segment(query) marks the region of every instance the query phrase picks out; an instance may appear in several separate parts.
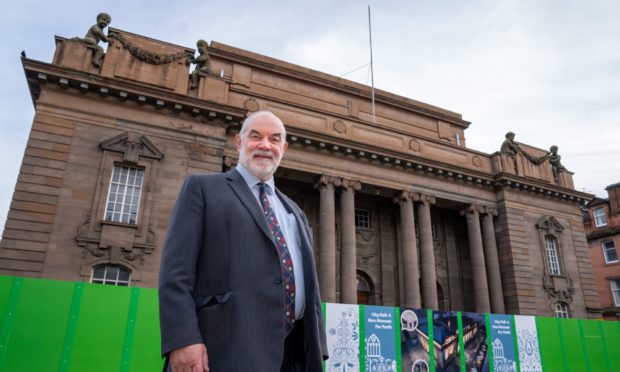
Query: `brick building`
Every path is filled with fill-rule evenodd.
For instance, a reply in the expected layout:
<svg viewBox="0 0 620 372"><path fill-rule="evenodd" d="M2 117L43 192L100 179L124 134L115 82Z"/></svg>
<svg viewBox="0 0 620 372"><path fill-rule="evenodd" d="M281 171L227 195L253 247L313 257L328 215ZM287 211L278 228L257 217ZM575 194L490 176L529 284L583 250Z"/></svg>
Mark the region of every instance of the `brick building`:
<svg viewBox="0 0 620 372"><path fill-rule="evenodd" d="M616 183L606 187L608 198L595 198L586 204L583 211L583 218L595 279L603 314L602 318L620 320L620 265L618 249L620 245L620 183Z"/></svg>
<svg viewBox="0 0 620 372"><path fill-rule="evenodd" d="M592 196L575 190L570 171L553 169L546 151L520 143L520 152L487 154L467 147L465 132L470 124L460 114L383 91L375 91L376 109L372 109L370 87L216 42L210 44L211 73L199 72L197 86L193 88L186 59L194 50L112 28L110 42L101 67L92 65L93 46L56 36L56 51L51 63L22 59L36 111L0 247L0 272L6 274L151 287L156 286L160 255L168 221L180 184L189 173L226 171L237 163L233 138L246 114L261 109L274 111L287 124L289 149L276 175L276 184L304 209L314 230L319 278L323 301L418 306L437 309L558 316L596 317L599 305L579 206Z"/></svg>

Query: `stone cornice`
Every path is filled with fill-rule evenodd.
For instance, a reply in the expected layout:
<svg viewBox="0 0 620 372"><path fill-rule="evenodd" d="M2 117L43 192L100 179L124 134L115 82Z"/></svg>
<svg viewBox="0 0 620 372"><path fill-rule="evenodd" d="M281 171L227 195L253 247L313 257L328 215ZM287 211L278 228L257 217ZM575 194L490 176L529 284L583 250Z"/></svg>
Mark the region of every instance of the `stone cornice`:
<svg viewBox="0 0 620 372"><path fill-rule="evenodd" d="M121 102L134 102L144 106L151 106L158 110L165 111L174 114L186 113L201 120L211 120L220 119L227 124L238 125L246 115L247 110L170 92L170 91L135 82L128 82L121 79L112 79L93 74L76 71L29 59L22 59L23 65L33 102L35 106L42 85L52 84L60 88L75 91L83 94L95 93L104 98L109 96L116 97Z"/></svg>
<svg viewBox="0 0 620 372"><path fill-rule="evenodd" d="M582 205L593 197L593 195L575 190L565 188L539 181L534 179L516 176L511 174L503 173L499 173L494 176L495 180L494 185L499 189L505 189L516 190L529 193L537 194L541 196L549 197Z"/></svg>
<svg viewBox="0 0 620 372"><path fill-rule="evenodd" d="M365 147L357 146L353 143L338 144L333 141L313 139L293 133L288 133L288 143L293 146L301 146L306 149L313 149L319 151L326 151L333 154L338 154L395 168L399 168L432 177L440 177L448 181L463 183L493 189L505 189L518 190L537 194L543 197L551 197L563 201L581 204L591 195L573 190L569 190L556 186L517 176L500 173L496 175L484 174L458 168L452 165L424 160L415 157L408 154L380 152L370 150Z"/></svg>

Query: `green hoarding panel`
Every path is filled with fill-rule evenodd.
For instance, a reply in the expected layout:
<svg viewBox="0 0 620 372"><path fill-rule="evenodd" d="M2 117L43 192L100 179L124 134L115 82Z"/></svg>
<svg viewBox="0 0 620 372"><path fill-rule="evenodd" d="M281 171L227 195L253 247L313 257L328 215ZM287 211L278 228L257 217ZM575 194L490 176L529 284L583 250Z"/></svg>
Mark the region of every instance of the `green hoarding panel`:
<svg viewBox="0 0 620 372"><path fill-rule="evenodd" d="M160 371L163 363L160 357L157 290L153 289L118 287L14 277L0 277L0 313L2 323L0 327L0 371L90 371ZM536 317L536 324L543 369L547 371L620 371L620 322L548 318ZM360 336L364 338L365 306L360 306ZM360 365L364 371L365 344L360 342ZM432 313L429 309L429 337L433 340ZM431 343L430 370L435 371L433 348ZM394 314L397 320L399 312L396 307ZM397 331L397 346L400 338Z"/></svg>
<svg viewBox="0 0 620 372"><path fill-rule="evenodd" d="M363 304L359 306L359 323L358 321L359 327L359 367L360 365L359 372L366 372L366 344L365 340L366 336L365 327L365 307Z"/></svg>
<svg viewBox="0 0 620 372"><path fill-rule="evenodd" d="M564 371L565 369L562 347L560 341L561 339L558 324L555 318L551 318L537 317L536 320L537 331L542 364L544 371Z"/></svg>
<svg viewBox="0 0 620 372"><path fill-rule="evenodd" d="M73 289L71 284L59 281L46 281L34 279L24 278L19 298L15 311L10 340L2 368L7 371L40 371L49 370L51 366L58 367L62 352L62 346L65 335ZM33 359L33 352L37 354Z"/></svg>
<svg viewBox="0 0 620 372"><path fill-rule="evenodd" d="M583 370L592 371L612 371L608 368L604 342L598 323L600 321L592 320L588 321L584 320L577 320L581 328L584 341L584 351L586 354L586 368ZM564 341L568 342L570 341L566 340Z"/></svg>
<svg viewBox="0 0 620 372"><path fill-rule="evenodd" d="M144 371L158 371L162 369L163 361L160 355L160 333L158 303L157 291L154 289L141 288L137 308L135 330L130 361L130 366L129 371L135 372Z"/></svg>
<svg viewBox="0 0 620 372"><path fill-rule="evenodd" d="M3 311L0 315L2 316L2 323L0 326L0 370L4 363L7 349L11 338L12 328L15 316L15 312L21 291L23 279L21 278L15 278L8 283L8 285L4 287Z"/></svg>
<svg viewBox="0 0 620 372"><path fill-rule="evenodd" d="M0 276L0 317L4 316L11 289L14 279L13 277ZM3 322L3 318L0 318L0 322Z"/></svg>
<svg viewBox="0 0 620 372"><path fill-rule="evenodd" d="M99 371L103 372L116 371L120 370L122 353L122 348L124 344L125 332L131 294L131 288L89 284L84 287L75 333L69 369L71 371L80 372L84 371L95 372Z"/></svg>
<svg viewBox="0 0 620 372"><path fill-rule="evenodd" d="M560 337L558 340L563 347L563 356L566 362L566 371L583 371L587 370L587 362L585 358L584 341L581 335L578 320L574 319L556 319L560 332Z"/></svg>
<svg viewBox="0 0 620 372"><path fill-rule="evenodd" d="M605 344L606 346L607 358L610 367L610 371L620 371L620 352L617 351L620 349L620 322L616 321L603 321L599 323L604 339Z"/></svg>

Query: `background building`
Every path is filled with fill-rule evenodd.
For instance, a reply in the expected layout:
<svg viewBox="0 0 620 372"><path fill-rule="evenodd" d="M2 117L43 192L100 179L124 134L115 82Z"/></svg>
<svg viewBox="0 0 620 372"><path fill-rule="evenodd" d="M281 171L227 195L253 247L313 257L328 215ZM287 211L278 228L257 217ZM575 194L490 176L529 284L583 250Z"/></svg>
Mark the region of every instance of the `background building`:
<svg viewBox="0 0 620 372"><path fill-rule="evenodd" d="M192 87L188 60L195 50L111 28L108 50L100 67L92 64L94 48L78 40L56 37L56 52L51 63L22 59L36 112L0 247L0 272L5 274L155 287L165 230L179 188L187 174L224 171L234 166L237 160L233 140L245 115L256 110L271 110L287 124L289 149L276 176L277 185L304 209L315 232L315 252L323 300L327 302L363 303L486 312L586 317L597 317L599 306L579 206L592 196L575 190L571 174L544 150L518 143L519 151L504 150L488 154L467 148L465 132L469 125L459 114L383 91L375 91L376 107L372 107L370 87L215 42L210 44L210 72L198 72L197 87Z"/></svg>
<svg viewBox="0 0 620 372"><path fill-rule="evenodd" d="M593 269L604 319L620 320L620 264L618 250L620 246L620 182L607 186L608 198L595 198L586 204L583 215L585 229L589 246Z"/></svg>

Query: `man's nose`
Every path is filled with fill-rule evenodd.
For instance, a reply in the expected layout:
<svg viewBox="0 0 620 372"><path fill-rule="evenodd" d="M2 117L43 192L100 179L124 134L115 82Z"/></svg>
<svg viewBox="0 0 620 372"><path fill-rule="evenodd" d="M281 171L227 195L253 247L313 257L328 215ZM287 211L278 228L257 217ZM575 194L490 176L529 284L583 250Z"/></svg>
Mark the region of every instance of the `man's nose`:
<svg viewBox="0 0 620 372"><path fill-rule="evenodd" d="M259 141L258 146L261 149L270 149L270 144L268 139L264 138Z"/></svg>

